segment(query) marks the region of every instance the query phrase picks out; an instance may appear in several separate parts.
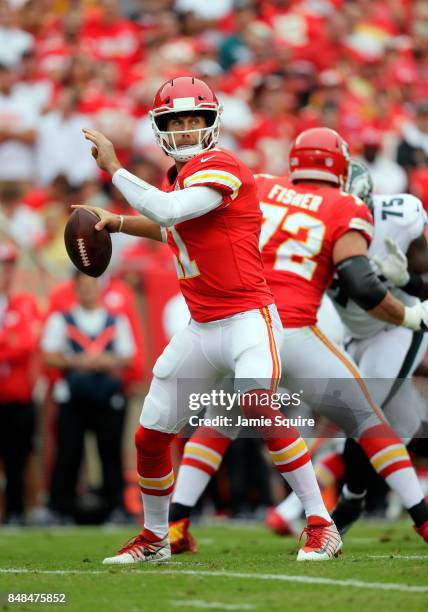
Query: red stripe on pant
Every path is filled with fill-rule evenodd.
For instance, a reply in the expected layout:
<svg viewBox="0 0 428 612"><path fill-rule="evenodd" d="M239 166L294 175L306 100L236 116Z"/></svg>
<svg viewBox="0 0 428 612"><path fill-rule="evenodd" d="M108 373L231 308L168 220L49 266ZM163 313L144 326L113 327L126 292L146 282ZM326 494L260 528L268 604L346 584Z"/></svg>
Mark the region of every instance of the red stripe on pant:
<svg viewBox="0 0 428 612"><path fill-rule="evenodd" d="M168 476L172 469L170 446L176 434L168 434L145 428L140 425L135 434L135 444L137 452L137 466L138 474L144 478L163 478ZM158 496L166 496L171 494L174 486L174 482L166 489L158 490L139 486L143 494Z"/></svg>

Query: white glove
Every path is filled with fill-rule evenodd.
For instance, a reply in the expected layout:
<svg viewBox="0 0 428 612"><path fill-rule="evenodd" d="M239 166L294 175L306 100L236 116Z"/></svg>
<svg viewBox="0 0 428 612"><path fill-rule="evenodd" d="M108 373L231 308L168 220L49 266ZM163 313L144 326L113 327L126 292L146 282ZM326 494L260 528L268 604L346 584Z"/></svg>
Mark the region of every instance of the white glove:
<svg viewBox="0 0 428 612"><path fill-rule="evenodd" d="M372 260L379 269L381 274L396 287L402 287L408 283L410 276L407 269L408 264L406 256L398 245L393 239L386 237L384 241L388 255L386 259L382 260L377 256L373 256Z"/></svg>
<svg viewBox="0 0 428 612"><path fill-rule="evenodd" d="M405 312L403 321L402 326L409 328L415 331L424 330L428 330L428 300L426 300L409 307L405 307Z"/></svg>

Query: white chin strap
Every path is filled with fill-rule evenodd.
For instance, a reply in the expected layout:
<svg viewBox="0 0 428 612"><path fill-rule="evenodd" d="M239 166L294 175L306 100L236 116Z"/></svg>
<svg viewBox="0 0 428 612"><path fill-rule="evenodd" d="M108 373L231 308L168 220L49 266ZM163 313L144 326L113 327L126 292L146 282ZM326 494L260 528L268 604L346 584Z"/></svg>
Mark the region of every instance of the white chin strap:
<svg viewBox="0 0 428 612"><path fill-rule="evenodd" d="M188 147L185 146L180 148L171 149L167 149L162 146L169 156L173 157L176 161L183 162L188 161L203 151L209 149L200 143L199 144Z"/></svg>

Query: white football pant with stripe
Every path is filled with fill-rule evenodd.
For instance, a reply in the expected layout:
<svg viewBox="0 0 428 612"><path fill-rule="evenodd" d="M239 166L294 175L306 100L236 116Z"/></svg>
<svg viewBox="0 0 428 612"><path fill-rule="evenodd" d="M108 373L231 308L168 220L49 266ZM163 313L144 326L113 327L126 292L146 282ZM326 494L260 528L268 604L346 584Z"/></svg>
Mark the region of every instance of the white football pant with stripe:
<svg viewBox="0 0 428 612"><path fill-rule="evenodd" d="M183 329L175 334L157 361L153 369L153 379L141 413L140 423L143 427L167 433L177 433L189 422L189 418L202 410L206 404L196 408L198 401L195 397L192 411L189 405L189 393L208 393L216 386L216 382L226 377L235 379L235 389L244 392L253 389L270 389L277 385L280 375L279 345L281 341L282 327L275 304L264 308L251 310L209 323L198 323L193 320Z"/></svg>

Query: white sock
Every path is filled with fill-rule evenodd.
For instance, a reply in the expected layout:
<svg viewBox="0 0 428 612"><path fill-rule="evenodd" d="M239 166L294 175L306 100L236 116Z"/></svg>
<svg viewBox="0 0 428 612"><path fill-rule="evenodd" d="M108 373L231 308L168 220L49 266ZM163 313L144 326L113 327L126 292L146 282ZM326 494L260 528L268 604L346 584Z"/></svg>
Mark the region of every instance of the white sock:
<svg viewBox="0 0 428 612"><path fill-rule="evenodd" d="M424 497L423 492L415 471L413 468L403 468L389 475L384 479L390 488L394 490L399 497L402 504L406 509L410 508L419 503Z"/></svg>
<svg viewBox="0 0 428 612"><path fill-rule="evenodd" d="M160 538L164 538L168 532L169 495L158 496L150 495L142 492L142 497L144 509L144 527L152 532Z"/></svg>
<svg viewBox="0 0 428 612"><path fill-rule="evenodd" d="M331 522L331 518L324 504L318 484L315 475L312 464L309 460L306 464L290 472L283 472L282 475L298 497L303 506L306 517L315 515L323 518Z"/></svg>
<svg viewBox="0 0 428 612"><path fill-rule="evenodd" d="M202 494L211 478L211 475L195 467L187 465L182 465L179 470L174 489L172 500L173 503L179 503L187 506L194 507Z"/></svg>
<svg viewBox="0 0 428 612"><path fill-rule="evenodd" d="M302 504L296 494L292 491L275 509L281 516L286 521L298 519L300 516L303 510Z"/></svg>

